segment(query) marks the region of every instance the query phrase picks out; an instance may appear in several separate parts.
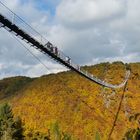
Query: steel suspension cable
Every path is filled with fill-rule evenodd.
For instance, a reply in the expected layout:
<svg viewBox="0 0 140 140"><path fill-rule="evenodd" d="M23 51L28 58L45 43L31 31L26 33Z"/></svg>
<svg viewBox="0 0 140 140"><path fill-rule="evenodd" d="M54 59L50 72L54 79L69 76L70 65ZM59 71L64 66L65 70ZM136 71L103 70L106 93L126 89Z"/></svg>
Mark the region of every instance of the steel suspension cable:
<svg viewBox="0 0 140 140"><path fill-rule="evenodd" d="M37 56L29 49L17 38L12 34L11 34L14 39L24 48L33 56L36 60L46 68L48 72L52 73L52 71L47 67L45 63L43 63L41 59ZM10 34L10 33L9 32L9 34Z"/></svg>
<svg viewBox="0 0 140 140"><path fill-rule="evenodd" d="M50 45L48 45L46 44L49 43L44 37L35 30L23 20L13 12L0 1L1 6L5 9L8 14L9 14L10 18L1 10L0 17L0 22L4 25L3 27L8 31L16 34L16 36L18 36L25 40L28 43L32 44L34 48L39 49L40 52L47 54L53 58L56 62L60 63L70 69L73 70L82 76L86 78L91 81L109 88L114 88L114 89L118 88L122 88L124 86L128 79L130 74L130 70L126 71L126 74L124 79L120 84L114 85L110 83L108 83L96 77L88 72L84 70L81 70L79 65L76 64L72 61L68 61L67 59L71 60L72 59L62 53L61 52L58 48L51 43L51 48L54 49L54 48L57 49L57 53L51 50L50 49ZM32 34L29 30L33 31L36 34ZM18 21L17 23L15 20L15 19ZM38 37L39 34L39 39ZM12 20L11 18L12 16ZM45 46L47 45L47 47Z"/></svg>
<svg viewBox="0 0 140 140"><path fill-rule="evenodd" d="M127 89L127 85L128 83L127 81L124 87L122 95L120 101L119 106L114 119L113 124L111 128L110 132L108 136L108 140L110 140L111 137L113 132L118 118L121 108L123 100L125 96L125 93Z"/></svg>

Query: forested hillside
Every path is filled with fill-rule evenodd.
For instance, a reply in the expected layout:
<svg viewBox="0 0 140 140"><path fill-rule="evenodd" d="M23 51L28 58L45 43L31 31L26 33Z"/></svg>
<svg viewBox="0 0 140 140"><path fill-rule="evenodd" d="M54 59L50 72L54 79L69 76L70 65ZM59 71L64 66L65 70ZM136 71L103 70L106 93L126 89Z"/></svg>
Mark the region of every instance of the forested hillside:
<svg viewBox="0 0 140 140"><path fill-rule="evenodd" d="M38 78L18 77L4 79L0 81L0 103L9 102L12 106L14 115L20 117L25 127L25 131L26 135L31 131L36 132L38 131L42 133L49 133L49 131L54 124L58 123L61 130L65 133L72 135L75 139L84 140L94 140L96 134L99 133L101 137L101 140L107 140L109 134L111 130L119 105L123 92L123 88L114 90L103 87L96 84L80 76L74 72L68 71L55 74L46 75ZM131 75L128 82L125 94L119 114L112 136L112 140L121 140L129 128L137 128L139 124L132 119L134 115L140 113L140 63L132 63L128 65L131 70ZM117 84L121 83L125 76L125 65L121 62L116 62L112 63L103 63L92 66L86 66L82 68L89 70L89 72L106 81L110 83Z"/></svg>

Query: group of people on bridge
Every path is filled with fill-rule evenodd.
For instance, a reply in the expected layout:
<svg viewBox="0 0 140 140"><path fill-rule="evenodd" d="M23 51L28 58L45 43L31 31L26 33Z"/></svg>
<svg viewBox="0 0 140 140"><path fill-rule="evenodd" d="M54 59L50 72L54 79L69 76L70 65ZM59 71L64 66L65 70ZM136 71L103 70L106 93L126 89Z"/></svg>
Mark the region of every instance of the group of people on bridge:
<svg viewBox="0 0 140 140"><path fill-rule="evenodd" d="M45 47L46 45L50 52L51 52L56 55L56 56L61 57L60 53L58 49L58 48L48 41L45 45ZM67 56L64 57L66 58L64 58L67 63L71 65L71 58Z"/></svg>

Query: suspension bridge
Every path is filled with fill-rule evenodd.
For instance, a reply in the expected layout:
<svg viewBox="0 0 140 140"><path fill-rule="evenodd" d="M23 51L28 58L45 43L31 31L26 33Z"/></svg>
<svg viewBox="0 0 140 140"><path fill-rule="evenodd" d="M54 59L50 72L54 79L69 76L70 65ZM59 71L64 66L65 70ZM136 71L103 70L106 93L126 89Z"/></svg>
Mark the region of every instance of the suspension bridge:
<svg viewBox="0 0 140 140"><path fill-rule="evenodd" d="M36 49L38 49L38 50L46 55L50 56L53 59L58 63L59 63L72 70L91 81L96 83L102 86L114 89L124 87L127 82L129 78L130 74L130 70L128 69L126 69L126 73L124 79L124 80L122 83L114 85L106 82L105 81L98 78L92 74L89 73L89 72L82 69L81 69L80 65L75 64L70 57L66 55L61 51L54 45L48 41L38 32L34 29L21 18L1 2L0 3L0 27L6 28L5 29L26 42Z"/></svg>

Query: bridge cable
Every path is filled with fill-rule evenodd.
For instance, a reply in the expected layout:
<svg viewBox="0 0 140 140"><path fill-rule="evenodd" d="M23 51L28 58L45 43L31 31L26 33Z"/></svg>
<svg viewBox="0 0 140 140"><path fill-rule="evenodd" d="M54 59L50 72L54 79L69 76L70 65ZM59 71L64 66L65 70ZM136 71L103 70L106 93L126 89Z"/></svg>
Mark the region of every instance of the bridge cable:
<svg viewBox="0 0 140 140"><path fill-rule="evenodd" d="M124 87L122 95L120 101L118 109L115 116L111 130L108 137L108 140L110 140L111 136L113 132L118 118L121 108L123 100L125 96L125 91L126 93L127 87L128 81L127 81Z"/></svg>
<svg viewBox="0 0 140 140"><path fill-rule="evenodd" d="M17 40L18 43L23 47L41 64L47 69L48 72L52 73L52 71L47 67L46 64L42 62L42 60L38 57L29 49L17 38L13 34L11 34L13 36L13 38L15 38L15 40ZM10 33L9 33L10 34Z"/></svg>
<svg viewBox="0 0 140 140"><path fill-rule="evenodd" d="M95 113L97 113L96 110L96 108L90 105L87 101L83 99L84 98L79 95L75 94L76 98L89 109ZM67 89L72 90L74 92L79 93L79 91L77 89L73 90L73 88L67 86ZM104 118L100 118L105 122L106 120ZM100 117L98 116L95 114L93 114L97 116L94 117L98 118L96 117Z"/></svg>
<svg viewBox="0 0 140 140"><path fill-rule="evenodd" d="M101 79L105 81L107 72L108 70L109 64L107 62L104 67L104 69L102 73L101 74L100 80ZM102 84L100 91L102 92L100 94L103 96L105 90L105 86L103 85Z"/></svg>

